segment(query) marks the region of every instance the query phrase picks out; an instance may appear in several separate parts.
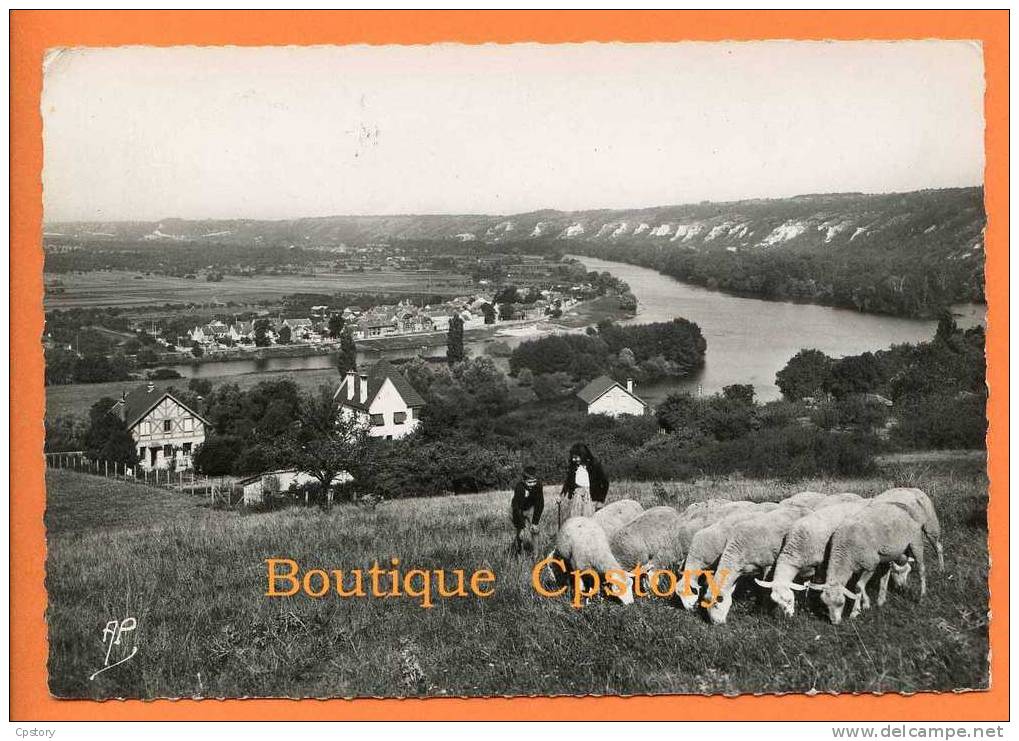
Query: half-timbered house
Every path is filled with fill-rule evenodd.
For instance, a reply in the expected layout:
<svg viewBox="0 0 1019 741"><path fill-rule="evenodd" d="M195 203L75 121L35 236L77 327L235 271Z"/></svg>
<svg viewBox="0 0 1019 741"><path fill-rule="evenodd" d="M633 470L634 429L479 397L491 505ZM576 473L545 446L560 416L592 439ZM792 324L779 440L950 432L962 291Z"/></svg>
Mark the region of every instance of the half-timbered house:
<svg viewBox="0 0 1019 741"><path fill-rule="evenodd" d="M167 391L158 389L151 381L125 394L110 410L122 419L135 441L139 457L139 465L143 470L166 469L184 470L191 468L193 455L196 448L205 441L206 431L211 425L207 420Z"/></svg>

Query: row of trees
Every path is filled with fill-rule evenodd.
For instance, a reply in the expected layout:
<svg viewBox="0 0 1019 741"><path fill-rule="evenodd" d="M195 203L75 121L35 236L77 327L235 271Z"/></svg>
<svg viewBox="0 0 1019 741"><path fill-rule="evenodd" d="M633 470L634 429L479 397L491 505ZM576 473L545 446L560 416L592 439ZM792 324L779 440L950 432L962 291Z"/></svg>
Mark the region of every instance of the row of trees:
<svg viewBox="0 0 1019 741"><path fill-rule="evenodd" d="M666 377L682 377L703 366L706 343L697 324L681 318L667 322L623 327L604 321L586 335L560 334L524 342L514 349L509 361L512 375L527 371L537 376L543 374L564 374L575 380L589 380L603 373L645 381Z"/></svg>
<svg viewBox="0 0 1019 741"><path fill-rule="evenodd" d="M891 432L892 439L903 447L922 448L983 447L986 430L985 332L981 326L961 331L948 313L941 317L936 335L931 342L897 345L885 350L834 359L812 348L798 352L776 376L776 382L786 399L794 401L810 398L820 404L832 424L873 414L873 407L862 403L861 397L881 395L893 404L895 425Z"/></svg>

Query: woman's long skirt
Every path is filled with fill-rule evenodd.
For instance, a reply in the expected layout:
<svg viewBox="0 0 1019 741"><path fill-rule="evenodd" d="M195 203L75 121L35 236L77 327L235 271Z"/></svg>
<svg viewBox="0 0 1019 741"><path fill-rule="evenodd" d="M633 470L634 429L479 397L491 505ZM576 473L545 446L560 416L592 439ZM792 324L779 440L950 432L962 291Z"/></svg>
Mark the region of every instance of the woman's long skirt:
<svg viewBox="0 0 1019 741"><path fill-rule="evenodd" d="M589 489L585 487L577 487L574 491L569 503L568 517L589 517L593 515L595 511L594 505L591 498Z"/></svg>

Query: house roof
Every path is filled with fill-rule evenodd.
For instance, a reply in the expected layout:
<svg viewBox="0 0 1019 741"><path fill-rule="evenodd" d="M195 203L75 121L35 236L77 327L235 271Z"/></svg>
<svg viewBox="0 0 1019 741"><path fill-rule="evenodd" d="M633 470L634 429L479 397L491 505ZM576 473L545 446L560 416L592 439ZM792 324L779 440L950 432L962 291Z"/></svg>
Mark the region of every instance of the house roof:
<svg viewBox="0 0 1019 741"><path fill-rule="evenodd" d="M137 387L123 396L121 400L117 401L111 410L120 416L130 430L160 403L164 398L169 397L176 403L200 419L206 424L210 424L206 419L171 394L165 389L155 384L149 383Z"/></svg>
<svg viewBox="0 0 1019 741"><path fill-rule="evenodd" d="M381 360L370 370L367 376L367 391L365 403L360 402L361 394L362 376L355 374L346 376L334 395L334 399L338 401L341 405L363 411L367 411L387 379L391 381L405 403L409 407L419 407L424 405L425 401L409 381L386 360ZM353 399L348 399L348 382L353 382Z"/></svg>
<svg viewBox="0 0 1019 741"><path fill-rule="evenodd" d="M392 319L386 316L380 315L365 315L358 322L359 326L364 327L386 327L392 325Z"/></svg>
<svg viewBox="0 0 1019 741"><path fill-rule="evenodd" d="M618 387L623 391L646 406L644 401L630 392L628 392L624 386L607 375L601 375L590 382L576 394L588 405L594 402L614 387Z"/></svg>

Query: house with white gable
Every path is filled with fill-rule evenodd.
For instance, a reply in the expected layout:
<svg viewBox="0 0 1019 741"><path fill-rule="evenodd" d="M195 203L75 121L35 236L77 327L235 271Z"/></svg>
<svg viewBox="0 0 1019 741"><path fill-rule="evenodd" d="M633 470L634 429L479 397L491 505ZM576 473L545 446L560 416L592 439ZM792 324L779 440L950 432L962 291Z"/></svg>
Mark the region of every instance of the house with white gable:
<svg viewBox="0 0 1019 741"><path fill-rule="evenodd" d="M646 414L648 410L648 404L635 395L633 390L634 386L632 379L627 379L625 387L607 375L603 375L593 380L576 394L586 406L588 414L603 414L614 417L622 415L633 415L638 416Z"/></svg>
<svg viewBox="0 0 1019 741"><path fill-rule="evenodd" d="M228 336L235 342L253 339L254 333L254 323L251 321L240 321L231 325L229 329Z"/></svg>
<svg viewBox="0 0 1019 741"><path fill-rule="evenodd" d="M188 332L188 339L192 342L200 344L205 344L211 340L211 338L207 337L202 327L197 326Z"/></svg>
<svg viewBox="0 0 1019 741"><path fill-rule="evenodd" d="M347 419L352 417L369 425L369 434L373 437L388 439L399 439L413 431L419 423L418 415L425 402L409 381L386 361L382 359L368 372L349 371L334 395L334 399Z"/></svg>
<svg viewBox="0 0 1019 741"><path fill-rule="evenodd" d="M206 431L212 425L198 413L184 404L167 391L157 388L154 383L150 382L122 395L110 411L120 417L135 441L139 458L139 466L144 470L167 469L183 470L191 468L194 450L205 441Z"/></svg>

